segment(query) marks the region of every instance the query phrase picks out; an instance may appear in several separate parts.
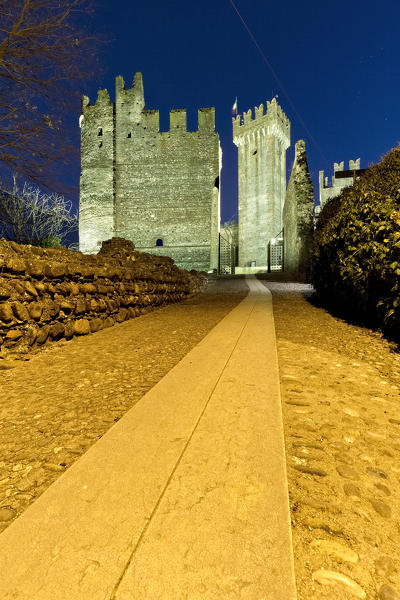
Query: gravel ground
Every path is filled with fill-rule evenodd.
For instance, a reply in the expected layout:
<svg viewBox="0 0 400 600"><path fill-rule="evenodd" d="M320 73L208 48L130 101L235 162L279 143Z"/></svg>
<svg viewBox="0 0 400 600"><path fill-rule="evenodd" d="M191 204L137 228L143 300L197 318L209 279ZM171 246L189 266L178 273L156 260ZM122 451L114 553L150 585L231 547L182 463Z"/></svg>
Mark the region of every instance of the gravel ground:
<svg viewBox="0 0 400 600"><path fill-rule="evenodd" d="M399 404L400 356L379 333L348 324L311 303L311 287L304 284L263 282L272 291L279 361L298 600L340 600L361 599L400 600L400 409ZM182 303L169 306L86 337L53 344L10 370L0 370L0 531L6 527L183 357L246 295L247 287L243 278L212 279L205 293Z"/></svg>
<svg viewBox="0 0 400 600"><path fill-rule="evenodd" d="M222 281L211 280L205 292L184 302L170 305L90 335L46 346L27 361L0 361L0 533L16 518L95 442L204 337L247 293L248 289L243 277L234 282L229 279ZM11 365L15 368L3 370Z"/></svg>
<svg viewBox="0 0 400 600"><path fill-rule="evenodd" d="M281 386L296 575L299 600L341 600L357 598L391 600L400 599L400 463L398 458L400 449L400 355L379 332L351 325L312 304L312 288L308 285L264 282L272 292L281 381Z"/></svg>

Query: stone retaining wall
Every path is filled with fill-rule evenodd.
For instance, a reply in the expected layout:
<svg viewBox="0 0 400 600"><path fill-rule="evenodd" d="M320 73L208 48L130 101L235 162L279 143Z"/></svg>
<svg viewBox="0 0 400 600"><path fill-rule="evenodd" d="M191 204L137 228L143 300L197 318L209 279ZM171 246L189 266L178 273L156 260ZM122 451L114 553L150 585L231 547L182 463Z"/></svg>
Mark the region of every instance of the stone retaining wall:
<svg viewBox="0 0 400 600"><path fill-rule="evenodd" d="M162 305L180 301L196 293L205 285L206 275L200 272L180 270L170 258L136 252L132 242L119 238L104 241L98 255L87 255L61 247L47 249L0 240L0 358L26 353L47 342L91 333L142 314Z"/></svg>

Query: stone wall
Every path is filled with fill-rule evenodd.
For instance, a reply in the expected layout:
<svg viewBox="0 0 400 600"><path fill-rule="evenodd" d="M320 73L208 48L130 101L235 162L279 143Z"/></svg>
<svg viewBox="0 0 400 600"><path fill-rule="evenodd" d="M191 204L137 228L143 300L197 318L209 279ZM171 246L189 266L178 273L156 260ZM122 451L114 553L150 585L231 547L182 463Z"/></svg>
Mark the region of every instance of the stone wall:
<svg viewBox="0 0 400 600"><path fill-rule="evenodd" d="M364 170L360 170L360 158L349 161L349 170L345 172L344 165L344 160L340 163L334 163L334 174L332 177L332 182L330 186L328 177L325 177L323 170L319 171L319 204L315 213L319 214L326 202L330 199L338 196L345 187L352 186L355 180Z"/></svg>
<svg viewBox="0 0 400 600"><path fill-rule="evenodd" d="M280 234L282 227L282 211L286 188L286 150L290 144L290 123L275 99L267 103L267 110L264 115L264 104L255 108L254 120L251 109L233 119L233 139L238 148L239 231L239 267L248 268L255 261L255 267L268 267L268 242Z"/></svg>
<svg viewBox="0 0 400 600"><path fill-rule="evenodd" d="M180 270L170 258L136 252L132 242L117 237L104 242L98 255L85 255L80 252L73 252L63 247L47 249L0 240L0 359L10 354L23 354L48 341L88 334L140 315L168 303L180 301L199 291L206 281L205 274Z"/></svg>
<svg viewBox="0 0 400 600"><path fill-rule="evenodd" d="M132 89L125 89L123 77L117 77L115 106L111 101L107 91L100 91L96 103L90 106L89 98L84 97L81 124L81 148L82 164L80 198L79 238L80 250L84 252L97 252L103 240L115 236L132 240L139 251L172 257L178 266L188 269L209 270L218 267L219 199L219 178L221 166L221 153L218 135L215 131L214 108L199 109L198 114L198 131L188 131L186 110L174 110L170 111L170 129L166 132L159 132L159 110L146 110L141 73L136 73Z"/></svg>
<svg viewBox="0 0 400 600"><path fill-rule="evenodd" d="M314 191L309 172L304 141L300 139L295 146L295 157L287 189L283 211L284 245L284 270L300 281L309 281L310 248L313 225Z"/></svg>

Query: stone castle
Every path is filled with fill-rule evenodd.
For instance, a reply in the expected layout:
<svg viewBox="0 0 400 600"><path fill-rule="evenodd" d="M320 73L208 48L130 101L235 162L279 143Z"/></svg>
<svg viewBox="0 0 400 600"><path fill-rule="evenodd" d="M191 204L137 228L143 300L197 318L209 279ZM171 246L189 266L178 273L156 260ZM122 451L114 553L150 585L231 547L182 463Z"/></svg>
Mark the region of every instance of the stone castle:
<svg viewBox="0 0 400 600"><path fill-rule="evenodd" d="M353 185L355 179L359 177L365 170L360 168L360 157L356 160L349 160L349 170L344 170L344 160L340 163L334 163L334 174L332 177L332 182L330 186L328 177L325 177L323 170L319 171L319 204L317 212L318 214L328 200L336 196L346 187Z"/></svg>
<svg viewBox="0 0 400 600"><path fill-rule="evenodd" d="M120 237L133 241L138 251L171 257L180 268L210 271L221 268L220 213L220 199L219 184L222 155L218 135L215 131L214 107L198 110L198 131L187 131L186 110L171 110L170 115L170 131L159 132L159 111L145 109L142 73L136 73L132 88L126 90L122 76L116 77L116 103L111 102L107 90L100 90L95 104L91 105L88 97L83 96L81 119L81 167L79 221L79 250L85 253L97 253L103 241L113 237ZM239 248L237 274L267 270L270 242L282 234L283 227L291 237L293 249L300 246L294 239L300 234L296 216L302 212L293 207L285 212L288 216L286 226L282 220L286 191L286 151L290 144L290 123L274 97L267 105L265 114L263 104L255 108L254 119L250 110L232 119L234 143L238 146L239 218L237 237ZM297 202L297 184L292 186L290 203ZM308 202L314 205L312 186Z"/></svg>
<svg viewBox="0 0 400 600"><path fill-rule="evenodd" d="M97 253L103 241L115 236L133 240L137 251L171 257L179 267L198 270L210 270L218 268L218 245L220 213L219 181L222 157L218 135L215 131L215 117L213 107L198 110L198 131L187 132L185 109L170 111L170 131L159 132L159 110L146 110L141 72L136 73L132 89L125 89L123 77L116 77L116 95L115 104L111 102L107 90L99 91L96 103L91 105L87 96L83 97L81 122L81 166L79 220L79 249L85 253Z"/></svg>
<svg viewBox="0 0 400 600"><path fill-rule="evenodd" d="M238 148L239 202L239 268L236 272L250 272L248 268L260 270L265 269L268 263L268 242L282 232L282 214L286 190L286 151L290 144L290 123L275 99L267 103L267 110L265 114L263 104L255 108L255 116L253 120L251 109L244 114L233 119L233 140Z"/></svg>

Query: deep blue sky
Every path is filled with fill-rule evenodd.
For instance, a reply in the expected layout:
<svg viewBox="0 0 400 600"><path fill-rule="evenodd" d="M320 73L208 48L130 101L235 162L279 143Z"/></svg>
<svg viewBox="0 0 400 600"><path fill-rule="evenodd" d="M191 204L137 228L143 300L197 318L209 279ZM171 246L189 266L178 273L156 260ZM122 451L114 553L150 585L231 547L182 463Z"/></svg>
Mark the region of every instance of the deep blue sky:
<svg viewBox="0 0 400 600"><path fill-rule="evenodd" d="M399 43L400 3L394 0L384 2L335 0L332 4L314 0L275 2L264 0L233 0L283 85L293 104L321 151L319 152L255 46L228 0L162 0L100 0L92 20L92 27L110 36L111 42L102 49L100 57L105 73L81 89L94 103L98 89L107 88L114 100L115 76L121 74L130 88L135 71L143 72L146 107L160 109L161 130L168 130L169 109L187 108L189 128L197 129L197 108L212 106L216 108L216 128L220 136L223 153L223 165L221 187L221 217L224 222L237 212L237 150L232 141L231 109L236 95L240 114L278 94L278 101L291 121L291 147L287 153L288 175L292 164L295 141L304 138L316 199L318 195L318 170L323 169L330 178L333 173L333 162L344 161L347 169L349 159L361 158L361 168L379 161L383 155L400 142L400 76ZM78 164L71 177L79 181Z"/></svg>

